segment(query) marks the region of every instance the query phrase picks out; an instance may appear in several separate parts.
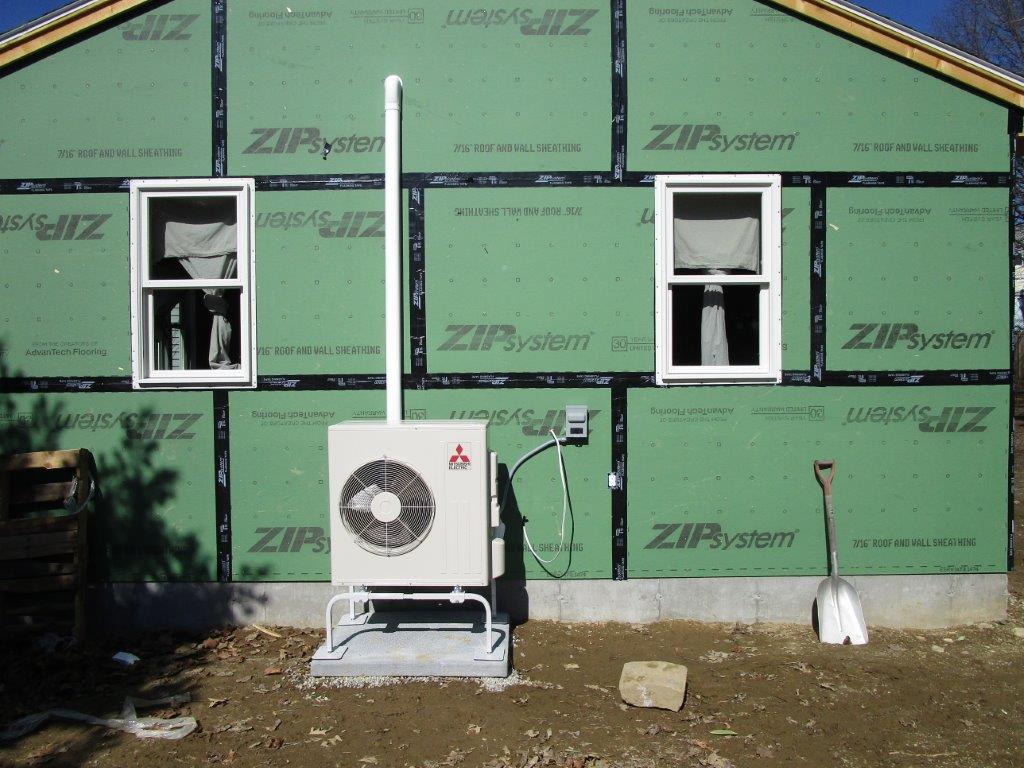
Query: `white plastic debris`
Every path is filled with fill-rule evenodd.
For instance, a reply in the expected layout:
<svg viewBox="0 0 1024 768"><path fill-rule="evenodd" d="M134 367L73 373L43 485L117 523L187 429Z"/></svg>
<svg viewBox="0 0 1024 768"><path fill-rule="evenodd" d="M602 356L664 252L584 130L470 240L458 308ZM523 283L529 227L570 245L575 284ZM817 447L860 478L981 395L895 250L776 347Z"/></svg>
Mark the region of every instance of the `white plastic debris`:
<svg viewBox="0 0 1024 768"><path fill-rule="evenodd" d="M13 741L36 730L49 719L54 718L78 721L132 734L140 738L155 738L171 740L179 740L195 731L198 726L194 717L161 718L155 717L138 717L135 709L166 705L175 706L190 702L190 696L186 693L148 701L126 696L120 718L103 719L76 711L58 708L26 716L9 724L0 730L0 742Z"/></svg>
<svg viewBox="0 0 1024 768"><path fill-rule="evenodd" d="M126 666L131 666L140 661L141 658L131 653L122 651L115 654L112 658L112 660Z"/></svg>

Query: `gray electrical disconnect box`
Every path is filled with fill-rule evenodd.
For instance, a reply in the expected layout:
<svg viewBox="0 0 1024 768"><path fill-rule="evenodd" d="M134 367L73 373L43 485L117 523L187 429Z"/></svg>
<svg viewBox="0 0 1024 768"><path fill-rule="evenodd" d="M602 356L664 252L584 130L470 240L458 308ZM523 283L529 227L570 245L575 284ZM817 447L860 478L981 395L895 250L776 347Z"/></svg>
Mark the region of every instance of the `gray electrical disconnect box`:
<svg viewBox="0 0 1024 768"><path fill-rule="evenodd" d="M586 440L588 436L588 410L587 406L577 405L567 405L565 408L565 434L570 439Z"/></svg>

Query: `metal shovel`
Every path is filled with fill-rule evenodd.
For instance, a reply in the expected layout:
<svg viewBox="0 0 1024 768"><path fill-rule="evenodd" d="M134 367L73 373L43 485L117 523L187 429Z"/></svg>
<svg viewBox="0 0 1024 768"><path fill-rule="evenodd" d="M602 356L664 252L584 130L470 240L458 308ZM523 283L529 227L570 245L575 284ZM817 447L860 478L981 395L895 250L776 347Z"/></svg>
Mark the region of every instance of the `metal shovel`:
<svg viewBox="0 0 1024 768"><path fill-rule="evenodd" d="M835 474L835 460L814 460L815 474L824 491L827 523L827 536L830 559L830 575L820 583L817 592L817 613L819 638L822 643L862 645L868 643L868 634L858 593L850 583L839 577L833 501L832 497L831 484ZM822 470L829 470L827 476Z"/></svg>

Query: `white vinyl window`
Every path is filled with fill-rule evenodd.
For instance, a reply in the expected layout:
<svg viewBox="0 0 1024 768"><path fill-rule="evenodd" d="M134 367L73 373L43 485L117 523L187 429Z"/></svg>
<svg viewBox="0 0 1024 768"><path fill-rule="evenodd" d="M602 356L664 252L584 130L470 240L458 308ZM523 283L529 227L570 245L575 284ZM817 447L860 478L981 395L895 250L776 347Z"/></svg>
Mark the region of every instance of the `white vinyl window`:
<svg viewBox="0 0 1024 768"><path fill-rule="evenodd" d="M740 175L715 174L709 175L662 175L655 178L656 375L658 384L745 383L779 382L781 378L781 180L779 175L758 174Z"/></svg>
<svg viewBox="0 0 1024 768"><path fill-rule="evenodd" d="M250 178L133 180L130 185L130 250L132 358L134 388L190 388L255 387L256 370L253 182Z"/></svg>

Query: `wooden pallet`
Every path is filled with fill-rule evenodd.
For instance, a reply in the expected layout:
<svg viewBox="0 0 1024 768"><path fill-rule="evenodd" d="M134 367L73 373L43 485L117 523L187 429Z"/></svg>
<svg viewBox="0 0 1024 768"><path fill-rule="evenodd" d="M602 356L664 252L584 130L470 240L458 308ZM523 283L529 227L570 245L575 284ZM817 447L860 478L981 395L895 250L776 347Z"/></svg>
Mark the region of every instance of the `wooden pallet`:
<svg viewBox="0 0 1024 768"><path fill-rule="evenodd" d="M84 449L17 454L0 457L0 626L5 633L17 630L48 630L83 637L86 630L85 602L88 502L93 481L91 453Z"/></svg>

